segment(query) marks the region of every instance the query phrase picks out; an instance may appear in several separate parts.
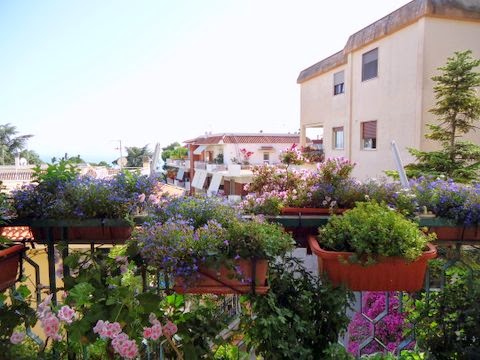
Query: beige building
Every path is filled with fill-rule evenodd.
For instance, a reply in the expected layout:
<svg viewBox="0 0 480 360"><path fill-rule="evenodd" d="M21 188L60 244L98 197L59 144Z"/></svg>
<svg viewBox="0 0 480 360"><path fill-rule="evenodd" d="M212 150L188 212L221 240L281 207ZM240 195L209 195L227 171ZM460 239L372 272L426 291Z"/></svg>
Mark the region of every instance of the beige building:
<svg viewBox="0 0 480 360"><path fill-rule="evenodd" d="M407 150L409 147L432 151L434 144L425 140L426 124L435 122L434 116L427 111L435 105L432 76L438 74L437 68L444 65L447 59L456 51L472 50L474 58L480 58L480 0L415 0L350 36L343 50L321 61L302 71L297 80L301 89L301 144L306 144L306 129L311 128L323 128L323 144L326 157L344 156L357 163L354 174L360 178L381 176L384 170L396 168L391 149L391 142L396 141L404 165L413 161ZM480 144L480 130L469 138Z"/></svg>

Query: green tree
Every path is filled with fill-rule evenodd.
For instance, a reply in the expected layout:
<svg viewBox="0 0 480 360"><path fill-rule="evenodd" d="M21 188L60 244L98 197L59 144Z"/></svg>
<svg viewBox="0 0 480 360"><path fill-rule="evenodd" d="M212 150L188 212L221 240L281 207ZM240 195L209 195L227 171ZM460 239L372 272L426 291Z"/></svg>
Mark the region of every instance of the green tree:
<svg viewBox="0 0 480 360"><path fill-rule="evenodd" d="M28 139L34 135L24 135L14 136L18 134L16 127L8 123L0 126L0 161L2 165L15 163L15 156L25 149L26 145Z"/></svg>
<svg viewBox="0 0 480 360"><path fill-rule="evenodd" d="M152 153L148 148L148 144L143 147L126 147L127 153L127 162L126 166L129 167L142 167L144 160L148 158L151 158L153 154Z"/></svg>
<svg viewBox="0 0 480 360"><path fill-rule="evenodd" d="M469 141L459 140L461 136L477 129L476 124L480 118L480 98L477 93L477 88L480 84L480 73L475 71L476 67L480 66L480 59L473 59L471 50L461 52L455 52L453 57L449 57L445 66L438 69L443 73L431 78L437 83L434 87L436 106L429 111L438 117L439 124L427 124L430 131L425 137L441 144L441 150L428 152L415 149L409 149L410 153L417 158L417 162L406 166L407 175L411 177L418 177L424 175L438 176L442 175L460 182L470 182L478 178L478 171L480 167L480 146Z"/></svg>
<svg viewBox="0 0 480 360"><path fill-rule="evenodd" d="M174 158L179 159L183 158L188 155L188 149L183 146L179 143L175 142L163 148L162 149L161 157L164 163L163 168L163 170L168 170L169 167L165 164L167 159L172 159Z"/></svg>

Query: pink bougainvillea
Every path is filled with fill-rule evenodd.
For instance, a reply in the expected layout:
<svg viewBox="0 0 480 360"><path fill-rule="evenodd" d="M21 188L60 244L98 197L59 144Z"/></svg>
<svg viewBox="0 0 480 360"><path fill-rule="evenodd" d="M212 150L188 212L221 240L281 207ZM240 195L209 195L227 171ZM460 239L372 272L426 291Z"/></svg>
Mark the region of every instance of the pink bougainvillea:
<svg viewBox="0 0 480 360"><path fill-rule="evenodd" d="M400 304L398 294L393 292L389 292L389 305L388 314L386 315L374 325L372 321L386 309L387 303L386 301L387 297L385 292L365 292L363 297L362 312L355 313L348 327L348 351L354 355L358 355L371 354L377 352L385 352L396 353L401 342L405 340L404 332L410 326L405 322L406 314L400 311ZM365 347L360 352L360 344L373 334L375 329L375 338L385 345L386 349L381 346L378 341L373 340ZM409 347L414 345L413 340Z"/></svg>

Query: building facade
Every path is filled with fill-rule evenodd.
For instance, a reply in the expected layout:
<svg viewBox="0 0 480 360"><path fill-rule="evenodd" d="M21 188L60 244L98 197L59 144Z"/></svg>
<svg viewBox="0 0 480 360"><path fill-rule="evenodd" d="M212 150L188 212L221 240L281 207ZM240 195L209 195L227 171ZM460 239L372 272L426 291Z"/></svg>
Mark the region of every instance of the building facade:
<svg viewBox="0 0 480 360"><path fill-rule="evenodd" d="M223 133L221 134L207 134L184 142L189 150L188 159L175 160L167 159L166 165L178 169L175 184L184 186L191 191L217 193L220 189L224 195L238 196L245 195L243 189L244 185L251 182L252 176L251 166L267 164L275 165L280 163L280 152L294 144L298 144L300 140L300 134L234 133Z"/></svg>
<svg viewBox="0 0 480 360"><path fill-rule="evenodd" d="M472 50L475 58L480 58L480 0L415 0L350 36L344 49L302 71L297 80L301 90L301 144L306 144L306 129L323 127L323 145L326 157L344 156L357 163L354 175L361 178L382 176L384 170L396 169L390 143L395 140L404 164L414 161L407 148L415 148L428 151L435 149L435 143L425 140L426 124L435 123L435 118L429 111L435 104L432 76L439 74L438 67L443 66L455 51ZM480 132L469 134L469 140L480 143Z"/></svg>

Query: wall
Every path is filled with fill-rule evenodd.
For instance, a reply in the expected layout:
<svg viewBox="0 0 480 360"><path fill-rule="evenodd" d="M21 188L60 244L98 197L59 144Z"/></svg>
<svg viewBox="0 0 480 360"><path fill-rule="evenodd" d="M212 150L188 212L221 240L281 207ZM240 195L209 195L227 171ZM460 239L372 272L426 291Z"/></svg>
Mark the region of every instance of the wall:
<svg viewBox="0 0 480 360"><path fill-rule="evenodd" d="M473 58L480 58L480 22L470 22L446 19L430 18L426 18L425 31L425 53L423 83L424 81L422 114L423 116L421 144L421 149L429 151L438 148L434 143L426 140L423 136L428 130L425 125L429 123L438 124L435 116L427 111L435 105L434 94L432 90L435 83L431 79L432 76L440 74L437 68L445 65L447 58L453 56L455 51L464 51L469 49L473 51ZM480 131L470 133L466 138L480 145ZM480 72L480 67L475 70Z"/></svg>

